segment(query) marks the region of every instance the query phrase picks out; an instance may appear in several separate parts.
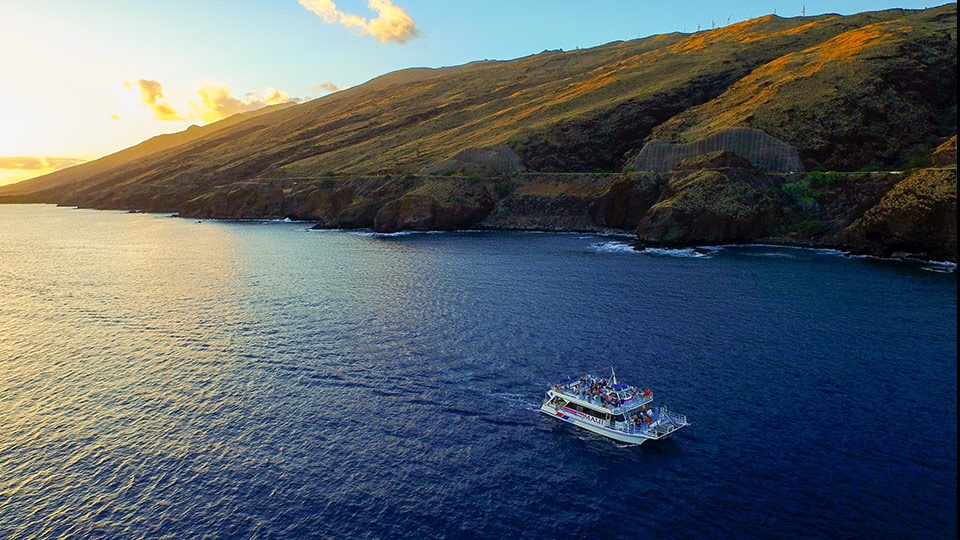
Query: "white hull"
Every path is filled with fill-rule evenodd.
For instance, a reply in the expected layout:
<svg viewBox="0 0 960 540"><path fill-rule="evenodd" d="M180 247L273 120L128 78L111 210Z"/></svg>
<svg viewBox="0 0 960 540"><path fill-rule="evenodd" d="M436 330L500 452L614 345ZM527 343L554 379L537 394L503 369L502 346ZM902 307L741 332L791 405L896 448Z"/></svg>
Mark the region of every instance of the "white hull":
<svg viewBox="0 0 960 540"><path fill-rule="evenodd" d="M638 403L632 406L605 408L598 407L596 400L572 395L568 392L551 390L547 394L540 409L542 413L611 439L628 444L639 445L646 441L664 439L669 437L676 431L689 424L685 416L669 412L664 408L660 408L655 415L655 420L650 423L614 422L607 413L636 412ZM643 398L640 404L649 403L650 398ZM593 414L589 414L587 409L593 410Z"/></svg>

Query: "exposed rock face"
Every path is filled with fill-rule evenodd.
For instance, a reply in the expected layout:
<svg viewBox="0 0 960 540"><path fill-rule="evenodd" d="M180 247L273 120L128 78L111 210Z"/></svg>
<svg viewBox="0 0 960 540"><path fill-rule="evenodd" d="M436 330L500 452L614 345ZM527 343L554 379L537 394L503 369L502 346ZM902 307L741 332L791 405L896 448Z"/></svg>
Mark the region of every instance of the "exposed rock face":
<svg viewBox="0 0 960 540"><path fill-rule="evenodd" d="M938 166L957 165L957 136L955 135L939 146L932 154L931 159L933 165Z"/></svg>
<svg viewBox="0 0 960 540"><path fill-rule="evenodd" d="M691 162L678 164L663 196L641 219L637 228L638 242L645 245L687 245L699 243L711 244L744 241L768 236L773 228L782 220L780 195L777 184L751 167L702 169L703 163L743 164L742 158L727 152L718 152L692 158Z"/></svg>
<svg viewBox="0 0 960 540"><path fill-rule="evenodd" d="M812 226L817 230L808 230L805 240L820 245L837 246L837 236L865 214L865 212L877 205L884 196L899 182L903 179L903 175L884 173L865 173L839 177L834 185L821 187L821 191L812 202L812 215L789 215L794 220ZM796 207L788 207L788 211L795 212Z"/></svg>
<svg viewBox="0 0 960 540"><path fill-rule="evenodd" d="M374 230L380 232L394 232L404 230L448 230L456 227L449 220L453 212L445 212L436 199L423 195L405 195L404 197L389 202L380 209L374 219Z"/></svg>
<svg viewBox="0 0 960 540"><path fill-rule="evenodd" d="M327 178L315 181L268 185L240 182L197 196L183 204L180 214L186 217L247 218L291 218L316 221L316 228L370 228L378 231L471 229L536 230L572 231L635 230L640 244L678 246L756 241L800 243L835 247L878 256L910 255L940 260L956 261L956 168L923 169L907 177L891 173L769 175L755 169L741 157L728 152L716 152L688 158L666 173L636 172L621 174L526 174L510 177L474 178L452 177L381 177ZM790 197L786 188L803 184L809 188L800 201Z"/></svg>
<svg viewBox="0 0 960 540"><path fill-rule="evenodd" d="M459 152L450 159L428 167L421 171L420 175L435 175L454 174L462 176L479 175L487 176L494 175L502 175L519 173L527 171L522 161L515 151L505 146L493 146L495 147L468 148Z"/></svg>
<svg viewBox="0 0 960 540"><path fill-rule="evenodd" d="M198 217L224 219L254 219L275 217L283 214L285 195L281 190L263 186L225 186L192 199L183 204L183 208L180 214L185 217Z"/></svg>
<svg viewBox="0 0 960 540"><path fill-rule="evenodd" d="M956 168L921 169L908 177L892 173L770 175L757 170L737 154L718 152L688 158L666 173L634 172L619 174L525 174L509 177L343 177L265 185L248 182L233 183L197 196L181 204L180 216L212 218L290 218L315 221L317 228L370 228L378 231L475 229L579 231L634 230L640 244L676 246L759 241L828 246L879 256L909 255L940 260L956 261ZM787 187L802 184L810 188L799 201L788 195ZM156 203L144 198L147 211Z"/></svg>
<svg viewBox="0 0 960 540"><path fill-rule="evenodd" d="M372 212L356 212L352 211L356 208L355 201L364 199L363 195L358 195L359 190L355 183L337 182L331 180L320 186L309 186L291 193L290 212L286 217L316 220L316 228L346 228L348 223L363 223L364 219L358 219L356 215L363 216Z"/></svg>
<svg viewBox="0 0 960 540"><path fill-rule="evenodd" d="M427 182L421 187L383 205L376 214L373 221L373 229L379 232L393 232L403 230L450 230L473 228L490 212L494 205L494 199L483 182L467 181Z"/></svg>
<svg viewBox="0 0 960 540"><path fill-rule="evenodd" d="M879 256L911 256L956 261L957 255L957 173L955 169L925 169L917 171L891 189L876 206L867 211L862 217L840 235L839 240L841 246L854 252Z"/></svg>
<svg viewBox="0 0 960 540"><path fill-rule="evenodd" d="M526 174L498 186L509 189L498 189L499 197L494 208L480 225L485 228L515 230L594 231L612 227L603 222L599 222L592 217L597 210L598 203L608 197L612 186L622 180L621 174L548 174ZM623 203L611 201L610 205L617 206Z"/></svg>
<svg viewBox="0 0 960 540"><path fill-rule="evenodd" d="M653 173L634 173L627 173L612 183L606 191L590 204L589 212L592 222L604 228L612 229L635 230L640 220L659 199L667 185L667 181L663 176Z"/></svg>

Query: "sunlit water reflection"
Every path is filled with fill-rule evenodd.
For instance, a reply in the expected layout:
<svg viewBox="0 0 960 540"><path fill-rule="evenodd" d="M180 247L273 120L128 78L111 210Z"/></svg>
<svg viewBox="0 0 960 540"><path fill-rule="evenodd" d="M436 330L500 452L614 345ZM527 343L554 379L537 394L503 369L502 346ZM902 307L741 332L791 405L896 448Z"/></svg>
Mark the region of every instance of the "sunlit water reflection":
<svg viewBox="0 0 960 540"><path fill-rule="evenodd" d="M384 236L306 230L310 224L197 222L160 216L33 206L0 206L0 536L5 537L445 537L590 537L622 532L628 537L951 536L956 529L956 274L928 271L926 265L844 258L835 253L766 247L637 254L622 239L572 234L463 233ZM613 365L622 380L655 388L658 401L688 415L695 424L669 441L628 449L571 428L536 412L544 389L561 376L587 371L602 374Z"/></svg>

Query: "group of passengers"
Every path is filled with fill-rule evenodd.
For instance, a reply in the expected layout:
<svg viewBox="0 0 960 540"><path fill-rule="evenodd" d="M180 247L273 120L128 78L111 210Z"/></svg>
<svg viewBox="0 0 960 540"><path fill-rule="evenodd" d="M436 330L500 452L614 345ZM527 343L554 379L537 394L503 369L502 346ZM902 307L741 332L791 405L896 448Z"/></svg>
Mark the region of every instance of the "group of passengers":
<svg viewBox="0 0 960 540"><path fill-rule="evenodd" d="M588 374L577 381L554 386L554 391L569 391L578 396L585 397L600 396L604 390L608 388L606 378L596 379Z"/></svg>
<svg viewBox="0 0 960 540"><path fill-rule="evenodd" d="M641 410L635 415L633 419L635 426L640 428L648 426L652 423L653 411L648 408L645 412Z"/></svg>
<svg viewBox="0 0 960 540"><path fill-rule="evenodd" d="M588 374L577 381L571 383L553 386L555 391L568 391L580 397L592 402L600 401L603 405L609 405L606 393L610 388L607 384L607 378L596 379Z"/></svg>
<svg viewBox="0 0 960 540"><path fill-rule="evenodd" d="M614 408L621 406L621 399L615 394L600 394L601 403L605 406Z"/></svg>
<svg viewBox="0 0 960 540"><path fill-rule="evenodd" d="M610 408L615 408L620 406L625 401L629 402L632 397L642 395L633 385L629 387L629 397L624 401L615 393L610 392L611 389L606 378L602 378L598 379L588 374L574 382L555 385L554 392L568 391L578 396L594 403L598 402L604 406ZM649 396L650 390L643 390L642 396Z"/></svg>

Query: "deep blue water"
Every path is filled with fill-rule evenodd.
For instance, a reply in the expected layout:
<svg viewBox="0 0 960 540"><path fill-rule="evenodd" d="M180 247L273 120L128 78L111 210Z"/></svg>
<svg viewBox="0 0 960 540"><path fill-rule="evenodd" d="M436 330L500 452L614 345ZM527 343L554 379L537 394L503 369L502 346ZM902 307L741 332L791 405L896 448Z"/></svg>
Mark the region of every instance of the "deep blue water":
<svg viewBox="0 0 960 540"><path fill-rule="evenodd" d="M957 278L951 267L844 257L832 252L756 246L723 248L700 255L690 252L638 253L616 238L577 234L459 233L386 236L310 231L304 223L227 223L37 206L0 206L0 537L175 538L425 537L430 538L732 538L956 538L957 521ZM538 413L545 388L563 376L588 372L605 376L613 366L621 381L653 389L658 403L687 415L693 424L670 440L626 448Z"/></svg>

